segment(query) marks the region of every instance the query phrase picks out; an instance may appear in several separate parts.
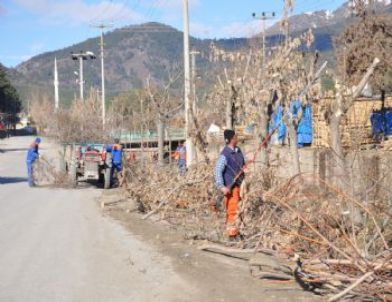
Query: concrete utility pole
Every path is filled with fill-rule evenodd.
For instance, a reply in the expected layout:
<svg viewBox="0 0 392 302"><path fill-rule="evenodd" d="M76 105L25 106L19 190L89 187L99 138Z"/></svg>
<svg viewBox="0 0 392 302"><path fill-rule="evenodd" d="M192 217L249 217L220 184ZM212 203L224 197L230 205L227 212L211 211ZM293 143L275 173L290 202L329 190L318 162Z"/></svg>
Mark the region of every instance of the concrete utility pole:
<svg viewBox="0 0 392 302"><path fill-rule="evenodd" d="M197 114L197 103L196 84L197 77L196 68L196 56L201 54L199 53L201 52L194 50L193 49L190 53L192 60L191 58L191 63L192 87L192 92L193 100L192 107L194 114Z"/></svg>
<svg viewBox="0 0 392 302"><path fill-rule="evenodd" d="M55 105L55 110L56 112L59 108L59 85L58 76L57 63L57 59L55 56L54 65L54 87Z"/></svg>
<svg viewBox="0 0 392 302"><path fill-rule="evenodd" d="M80 94L80 98L83 102L84 98L84 84L83 67L83 57L79 57L79 76Z"/></svg>
<svg viewBox="0 0 392 302"><path fill-rule="evenodd" d="M165 164L164 163L164 150L165 134L164 132L165 128L163 119L164 119L163 115L159 112L158 114L157 121L157 125L158 145L158 163L161 165Z"/></svg>
<svg viewBox="0 0 392 302"><path fill-rule="evenodd" d="M196 56L200 54L201 53L195 50L190 51L191 59L191 67L192 87L192 111L194 115L197 115L197 110L198 112L197 106L197 102L196 83L197 76L196 69ZM194 160L197 164L198 160L198 153L199 153L195 145L193 152L194 150Z"/></svg>
<svg viewBox="0 0 392 302"><path fill-rule="evenodd" d="M260 16L256 16L258 15L255 13L252 14L253 18L262 21L262 49L263 55L262 62L264 68L266 61L266 21L269 20L274 19L275 17L275 12L267 13L269 12L262 12Z"/></svg>
<svg viewBox="0 0 392 302"><path fill-rule="evenodd" d="M85 60L92 59L96 59L96 57L93 52L89 51L85 52L81 51L80 53L71 53L71 55L72 59L76 61L77 59L79 62L79 76L80 96L80 100L83 101L84 99L84 87L83 68L83 61Z"/></svg>
<svg viewBox="0 0 392 302"><path fill-rule="evenodd" d="M190 137L190 120L189 116L190 104L190 61L189 38L189 4L188 0L183 0L183 5L184 39L184 74L185 84L184 88L185 92L185 129L186 137L187 159L187 166L192 165L193 159L193 153L194 149L192 141Z"/></svg>
<svg viewBox="0 0 392 302"><path fill-rule="evenodd" d="M101 59L101 91L102 111L102 117L103 127L105 126L106 114L106 108L105 87L105 78L104 57L104 32L105 28L110 28L113 26L111 25L106 25L102 23L103 24L95 25L94 27L101 29L100 46L101 55L100 53Z"/></svg>

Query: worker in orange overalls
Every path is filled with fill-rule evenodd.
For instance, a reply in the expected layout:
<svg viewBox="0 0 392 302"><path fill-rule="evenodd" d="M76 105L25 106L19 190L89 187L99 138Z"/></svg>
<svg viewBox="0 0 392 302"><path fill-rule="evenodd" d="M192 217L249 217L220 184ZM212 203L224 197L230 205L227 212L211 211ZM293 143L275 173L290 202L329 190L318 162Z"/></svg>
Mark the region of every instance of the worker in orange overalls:
<svg viewBox="0 0 392 302"><path fill-rule="evenodd" d="M173 156L175 160L177 160L179 174L185 174L187 170L187 152L186 147L183 141L181 141L178 146Z"/></svg>
<svg viewBox="0 0 392 302"><path fill-rule="evenodd" d="M233 130L225 130L224 133L225 145L216 164L215 171L215 179L217 187L222 191L225 196L226 219L227 231L227 235L232 239L238 239L240 234L237 225L237 220L239 212L240 192L240 187L244 179L244 173L245 159L241 150L237 146L238 140L236 134Z"/></svg>

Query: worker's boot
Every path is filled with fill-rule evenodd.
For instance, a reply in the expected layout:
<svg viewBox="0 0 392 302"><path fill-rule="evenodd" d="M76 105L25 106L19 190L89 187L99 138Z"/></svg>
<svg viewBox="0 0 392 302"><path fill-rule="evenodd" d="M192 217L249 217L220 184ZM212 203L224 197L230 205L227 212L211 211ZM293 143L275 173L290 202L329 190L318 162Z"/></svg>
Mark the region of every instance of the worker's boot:
<svg viewBox="0 0 392 302"><path fill-rule="evenodd" d="M237 227L235 226L228 226L227 229L227 234L229 238L229 241L233 242L237 242L241 241L241 236Z"/></svg>
<svg viewBox="0 0 392 302"><path fill-rule="evenodd" d="M233 236L229 237L229 242L241 242L243 239L244 238L240 235L236 235L238 236Z"/></svg>

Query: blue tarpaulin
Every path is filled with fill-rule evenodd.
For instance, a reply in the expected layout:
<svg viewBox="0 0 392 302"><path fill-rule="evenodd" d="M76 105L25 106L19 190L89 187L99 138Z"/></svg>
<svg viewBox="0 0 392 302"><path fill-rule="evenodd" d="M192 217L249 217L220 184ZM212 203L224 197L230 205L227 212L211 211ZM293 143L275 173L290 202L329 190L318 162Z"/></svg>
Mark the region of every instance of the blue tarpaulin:
<svg viewBox="0 0 392 302"><path fill-rule="evenodd" d="M293 118L297 118L298 115L300 111L302 106L301 107L301 102L298 100L293 100L295 101L291 101L290 106L290 111L293 117Z"/></svg>
<svg viewBox="0 0 392 302"><path fill-rule="evenodd" d="M297 100L292 102L291 101L290 110L294 118L297 118L300 111L302 110L302 117L298 124L297 135L297 142L299 147L303 147L304 145L311 144L313 139L312 113L312 109L310 103L303 106L299 100Z"/></svg>
<svg viewBox="0 0 392 302"><path fill-rule="evenodd" d="M269 131L272 132L275 128L279 126L279 127L276 133L278 142L281 144L282 144L285 138L286 134L286 126L282 121L284 111L283 110L282 106L278 106L278 107L274 113L272 114L270 123L269 127Z"/></svg>
<svg viewBox="0 0 392 302"><path fill-rule="evenodd" d="M299 123L297 131L298 146L303 147L304 145L311 144L313 139L312 114L312 109L310 104L303 106L300 101L296 100L291 102L290 107L290 111L294 117L292 118L297 118L301 110L302 112L302 117ZM284 111L282 106L278 106L278 107L272 115L269 127L269 131L274 131L272 130L279 126L277 133L277 139L280 144L282 144L286 136L287 130L287 126L282 122Z"/></svg>
<svg viewBox="0 0 392 302"><path fill-rule="evenodd" d="M372 113L371 117L372 131L373 136L377 136L383 134L390 136L392 135L392 110L388 110L384 112L384 114L381 112L376 112Z"/></svg>
<svg viewBox="0 0 392 302"><path fill-rule="evenodd" d="M297 135L298 133L298 144L300 145L311 144L313 139L312 115L312 109L310 104L309 104L305 106L303 110L303 114L298 126Z"/></svg>
<svg viewBox="0 0 392 302"><path fill-rule="evenodd" d="M372 113L371 117L372 131L373 136L377 136L383 133L384 133L384 129L383 118L381 113Z"/></svg>
<svg viewBox="0 0 392 302"><path fill-rule="evenodd" d="M392 111L386 111L385 113L385 117L386 129L385 134L388 136L392 135Z"/></svg>

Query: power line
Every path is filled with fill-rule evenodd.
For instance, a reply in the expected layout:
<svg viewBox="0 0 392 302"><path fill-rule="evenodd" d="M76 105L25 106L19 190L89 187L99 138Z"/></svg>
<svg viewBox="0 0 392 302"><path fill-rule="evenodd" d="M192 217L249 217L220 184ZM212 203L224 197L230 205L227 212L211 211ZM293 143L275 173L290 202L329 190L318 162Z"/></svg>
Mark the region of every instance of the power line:
<svg viewBox="0 0 392 302"><path fill-rule="evenodd" d="M103 17L107 12L109 10L113 3L112 0L109 1L102 2L100 2L104 4L103 5L101 9L98 9L98 12L90 19L89 23L96 22L101 19L103 19Z"/></svg>
<svg viewBox="0 0 392 302"><path fill-rule="evenodd" d="M113 17L113 21L115 19L120 20L125 19L128 14L128 12L126 11L122 11L124 12L119 13ZM137 10L140 6L142 0L136 0L136 2L130 9L132 13L136 13ZM124 8L127 7L128 7L129 1L130 0L127 0L126 3L125 5L124 3Z"/></svg>

